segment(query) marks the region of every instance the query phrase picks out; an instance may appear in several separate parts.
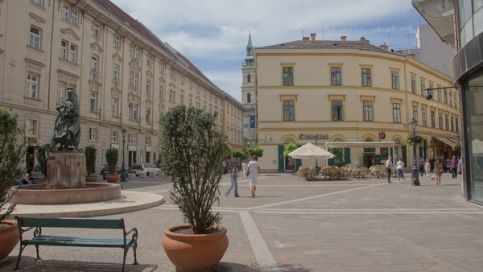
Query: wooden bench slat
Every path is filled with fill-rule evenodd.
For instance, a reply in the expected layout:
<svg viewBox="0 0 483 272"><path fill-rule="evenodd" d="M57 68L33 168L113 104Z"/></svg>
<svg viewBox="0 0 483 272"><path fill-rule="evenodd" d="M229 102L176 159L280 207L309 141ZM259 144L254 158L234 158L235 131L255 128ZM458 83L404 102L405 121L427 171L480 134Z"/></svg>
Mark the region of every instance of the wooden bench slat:
<svg viewBox="0 0 483 272"><path fill-rule="evenodd" d="M25 245L26 244L51 245L62 246L75 246L98 247L124 247L124 240L115 238L106 238L84 237L78 237L60 236L44 235L40 235L28 240L24 240ZM127 245L135 241L131 239L126 240Z"/></svg>
<svg viewBox="0 0 483 272"><path fill-rule="evenodd" d="M124 223L123 219L96 219L88 218L90 219L78 218L42 218L26 217L22 217L18 219L19 223L22 227L35 227L39 226L44 227L72 228L87 228L110 229L124 229Z"/></svg>

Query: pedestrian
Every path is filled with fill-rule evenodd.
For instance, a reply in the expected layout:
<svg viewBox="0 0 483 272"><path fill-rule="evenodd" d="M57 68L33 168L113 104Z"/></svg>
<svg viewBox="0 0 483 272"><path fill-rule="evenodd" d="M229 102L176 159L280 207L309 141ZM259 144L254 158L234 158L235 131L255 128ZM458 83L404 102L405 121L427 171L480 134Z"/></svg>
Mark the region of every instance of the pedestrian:
<svg viewBox="0 0 483 272"><path fill-rule="evenodd" d="M427 159L424 164L424 169L426 177L427 176L431 176L431 164L429 159Z"/></svg>
<svg viewBox="0 0 483 272"><path fill-rule="evenodd" d="M245 159L242 163L242 172L243 176L247 177L248 175L248 163Z"/></svg>
<svg viewBox="0 0 483 272"><path fill-rule="evenodd" d="M24 185L26 185L32 182L30 180L29 178L29 174L30 173L26 172L22 175L21 183Z"/></svg>
<svg viewBox="0 0 483 272"><path fill-rule="evenodd" d="M396 169L398 180L399 183L401 179L402 178L404 182L405 181L404 174L404 166L405 166L404 162L400 159L399 159L396 164Z"/></svg>
<svg viewBox="0 0 483 272"><path fill-rule="evenodd" d="M436 177L436 185L440 185L441 181L442 173L444 172L443 165L443 161L441 160L437 160L439 161L436 161L435 169Z"/></svg>
<svg viewBox="0 0 483 272"><path fill-rule="evenodd" d="M248 164L248 175L250 179L249 181L249 185L252 197L253 199L255 196L255 195L257 180L258 174L260 170L260 166L258 162L258 160L256 156L253 156L251 161Z"/></svg>
<svg viewBox="0 0 483 272"><path fill-rule="evenodd" d="M418 162L418 166L421 177L423 176L425 172L424 167L425 160L421 157L420 158Z"/></svg>
<svg viewBox="0 0 483 272"><path fill-rule="evenodd" d="M457 177L457 169L458 159L457 161L456 156L453 155L451 160L450 162L450 166L453 180L454 179L458 178Z"/></svg>
<svg viewBox="0 0 483 272"><path fill-rule="evenodd" d="M227 165L226 159L225 161L224 159L222 163L223 165L223 173L226 174L227 174L227 168L228 170Z"/></svg>
<svg viewBox="0 0 483 272"><path fill-rule="evenodd" d="M463 163L462 158L460 155L458 162L458 172L461 176L463 169Z"/></svg>
<svg viewBox="0 0 483 272"><path fill-rule="evenodd" d="M229 188L225 193L225 194L227 197L234 188L234 195L235 197L239 197L238 193L238 189L237 180L238 173L236 165L232 165L231 169L230 170L231 184Z"/></svg>
<svg viewBox="0 0 483 272"><path fill-rule="evenodd" d="M391 183L391 170L393 165L392 161L392 157L390 156L389 156L385 163L385 171L387 175L388 180L386 181L389 183Z"/></svg>

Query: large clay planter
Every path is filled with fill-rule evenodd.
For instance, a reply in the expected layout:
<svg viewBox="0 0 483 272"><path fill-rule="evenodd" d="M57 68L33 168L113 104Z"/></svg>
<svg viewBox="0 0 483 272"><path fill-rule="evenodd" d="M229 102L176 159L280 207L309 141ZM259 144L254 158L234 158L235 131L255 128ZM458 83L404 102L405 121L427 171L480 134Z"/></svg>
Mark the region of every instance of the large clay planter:
<svg viewBox="0 0 483 272"><path fill-rule="evenodd" d="M97 175L95 174L90 174L86 176L86 182L97 182Z"/></svg>
<svg viewBox="0 0 483 272"><path fill-rule="evenodd" d="M17 244L19 240L18 226L16 221L10 220L5 220L0 222L0 236L0 260L2 260L6 258Z"/></svg>
<svg viewBox="0 0 483 272"><path fill-rule="evenodd" d="M216 228L220 231L210 234L185 234L173 232L173 231L186 228L190 228L190 225L178 225L170 228L164 231L165 236L162 241L163 246L168 257L175 266L177 272L203 272L214 271L214 269L223 256L228 246L228 239L226 234L227 230L222 227Z"/></svg>
<svg viewBox="0 0 483 272"><path fill-rule="evenodd" d="M106 178L107 182L114 183L115 183L119 182L120 178L120 175L118 174L106 174Z"/></svg>

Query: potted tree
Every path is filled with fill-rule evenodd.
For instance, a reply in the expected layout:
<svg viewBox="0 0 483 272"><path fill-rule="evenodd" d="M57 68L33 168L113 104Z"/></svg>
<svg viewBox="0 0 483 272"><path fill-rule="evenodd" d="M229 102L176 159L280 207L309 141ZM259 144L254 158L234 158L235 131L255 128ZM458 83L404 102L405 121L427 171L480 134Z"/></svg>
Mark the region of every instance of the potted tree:
<svg viewBox="0 0 483 272"><path fill-rule="evenodd" d="M13 212L15 205L9 204L9 202L16 190L11 188L15 183L15 177L19 174L18 167L19 162L24 154L25 148L24 144L17 143L17 136L22 134L20 130L17 126L17 119L15 116L11 116L7 111L0 109L0 260L5 259L18 242L19 239L17 223L12 220L7 220L8 216Z"/></svg>
<svg viewBox="0 0 483 272"><path fill-rule="evenodd" d="M216 115L193 107L177 106L166 113L161 119L161 148L160 152L163 158L161 166L163 171L171 178L173 185L171 196L172 201L177 205L183 214L186 224L174 226L164 231L165 236L162 243L167 255L176 267L177 271L212 271L223 256L228 246L227 230L220 225L221 215L212 211L211 208L214 202L219 202L219 185L222 175L222 162L227 151L226 138L216 127Z"/></svg>
<svg viewBox="0 0 483 272"><path fill-rule="evenodd" d="M119 182L120 177L121 176L117 173L116 168L118 160L118 150L114 148L111 148L107 149L106 154L107 167L110 173L106 175L106 179L108 182L115 183Z"/></svg>
<svg viewBox="0 0 483 272"><path fill-rule="evenodd" d="M97 176L95 172L96 156L96 148L93 146L86 146L84 152L85 152L86 164L87 175L86 178L86 182L96 182L97 180Z"/></svg>

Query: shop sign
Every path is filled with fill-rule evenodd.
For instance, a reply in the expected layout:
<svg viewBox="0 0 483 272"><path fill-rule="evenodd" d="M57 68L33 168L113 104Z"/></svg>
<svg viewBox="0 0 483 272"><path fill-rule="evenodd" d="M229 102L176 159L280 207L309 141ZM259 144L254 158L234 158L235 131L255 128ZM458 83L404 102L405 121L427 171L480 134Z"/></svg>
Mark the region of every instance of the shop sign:
<svg viewBox="0 0 483 272"><path fill-rule="evenodd" d="M327 140L329 139L329 135L327 134L299 134L299 139L302 140Z"/></svg>

